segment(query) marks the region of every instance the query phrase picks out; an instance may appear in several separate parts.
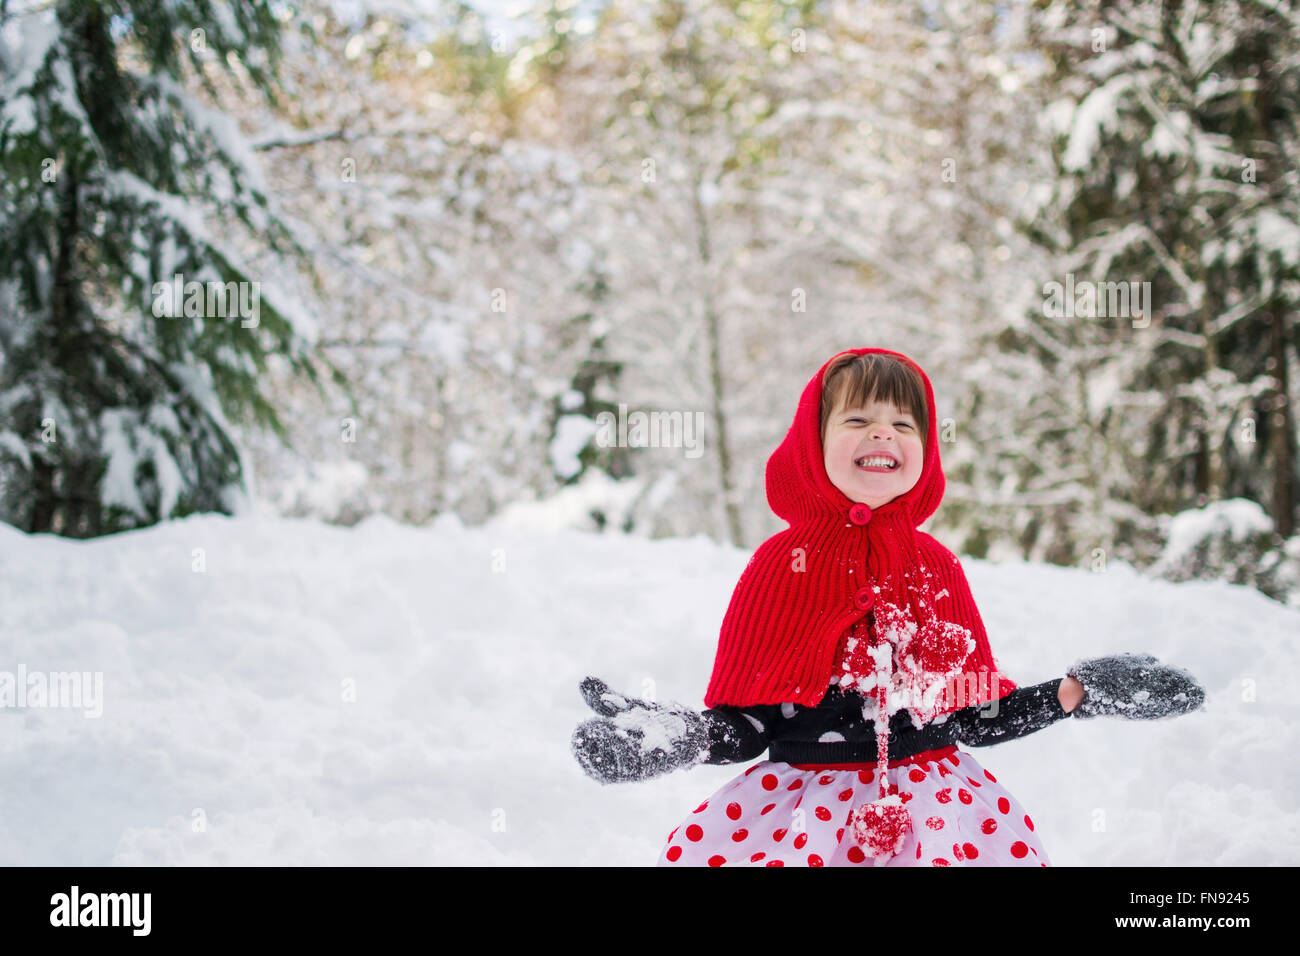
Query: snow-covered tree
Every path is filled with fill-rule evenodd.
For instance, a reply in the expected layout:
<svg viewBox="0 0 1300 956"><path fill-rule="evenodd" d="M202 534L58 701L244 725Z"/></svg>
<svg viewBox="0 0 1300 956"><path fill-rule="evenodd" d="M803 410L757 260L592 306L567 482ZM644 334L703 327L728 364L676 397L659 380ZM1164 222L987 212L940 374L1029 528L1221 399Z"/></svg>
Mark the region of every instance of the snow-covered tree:
<svg viewBox="0 0 1300 956"><path fill-rule="evenodd" d="M294 100L293 116L270 125L254 102L238 112L279 185L278 194L322 272L321 348L345 372L350 385L325 396L277 379L274 385L297 437L291 454L264 438L248 436L268 496L285 511L348 522L377 510L414 523L448 511L476 524L515 500L547 496L570 480L574 432L584 414L567 393L582 387L601 333L591 305L603 294L602 266L579 223L586 190L571 156L524 134L516 123L530 93L505 76L512 50L465 7L447 3L439 17L386 4L357 4L343 21L330 3L302 3L283 39L285 92Z"/></svg>
<svg viewBox="0 0 1300 956"><path fill-rule="evenodd" d="M273 100L280 7L266 0L232 3L197 0L77 0L65 3L0 3L0 518L28 531L91 537L198 511L234 511L247 496L247 468L226 416L276 427L278 420L260 379L270 357L313 379L319 374L311 358L311 321L276 273L255 274L242 253L252 233L280 258L298 251L267 197L257 166L231 122L187 92L189 81L207 84L223 74Z"/></svg>
<svg viewBox="0 0 1300 956"><path fill-rule="evenodd" d="M1160 540L1150 517L1237 496L1262 502L1283 537L1293 533L1300 474L1297 469L1294 385L1300 332L1300 177L1292 160L1300 141L1300 21L1293 3L1207 3L1053 0L1037 4L1034 26L1055 68L1056 101L1047 113L1054 134L1057 177L1044 208L1039 238L1057 264L1045 282L1095 284L1096 301L1084 290L1052 315L1031 315L1018 341L1035 351L1063 388L1033 404L1072 407L1074 420L1065 432L1040 432L1051 460L1073 459L1086 492L1060 522L1075 548L1110 547L1129 557L1152 558ZM1124 306L1119 293L1143 295L1142 307ZM1050 415L1049 422L1068 423L1069 415Z"/></svg>

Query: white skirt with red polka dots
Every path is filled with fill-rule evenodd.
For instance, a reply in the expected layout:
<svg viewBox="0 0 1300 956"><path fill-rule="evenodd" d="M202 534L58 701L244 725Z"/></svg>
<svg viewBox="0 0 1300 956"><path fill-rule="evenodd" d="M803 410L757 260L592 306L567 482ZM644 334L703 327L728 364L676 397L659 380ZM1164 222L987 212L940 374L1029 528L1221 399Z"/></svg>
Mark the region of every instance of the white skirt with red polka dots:
<svg viewBox="0 0 1300 956"><path fill-rule="evenodd" d="M1048 866L1050 862L1026 810L969 754L950 746L888 763L887 793L898 793L911 814L912 827L899 853L879 864L866 855L846 827L850 811L880 796L874 766L865 764L816 765L761 761L717 790L670 833L657 865L850 866Z"/></svg>

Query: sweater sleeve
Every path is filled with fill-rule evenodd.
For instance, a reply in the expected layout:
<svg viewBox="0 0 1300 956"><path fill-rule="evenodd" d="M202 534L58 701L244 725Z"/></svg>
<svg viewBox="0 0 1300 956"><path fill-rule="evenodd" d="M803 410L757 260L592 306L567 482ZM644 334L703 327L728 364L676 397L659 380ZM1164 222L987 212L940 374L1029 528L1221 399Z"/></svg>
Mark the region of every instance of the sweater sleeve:
<svg viewBox="0 0 1300 956"><path fill-rule="evenodd" d="M756 758L766 751L774 735L777 724L782 718L781 705L757 705L743 708L720 706L702 712L708 726L709 754L703 762L711 764L722 764L743 762Z"/></svg>
<svg viewBox="0 0 1300 956"><path fill-rule="evenodd" d="M970 706L954 712L951 717L958 741L969 746L988 746L1025 736L1069 716L1060 703L1058 689L1062 679L1058 678L1029 687L1021 687L984 707Z"/></svg>

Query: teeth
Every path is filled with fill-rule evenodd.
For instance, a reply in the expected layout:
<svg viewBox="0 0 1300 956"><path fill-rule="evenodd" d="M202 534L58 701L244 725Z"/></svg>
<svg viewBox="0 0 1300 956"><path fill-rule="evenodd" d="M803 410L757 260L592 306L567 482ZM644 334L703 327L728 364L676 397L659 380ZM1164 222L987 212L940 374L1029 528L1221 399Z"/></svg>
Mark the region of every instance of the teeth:
<svg viewBox="0 0 1300 956"><path fill-rule="evenodd" d="M875 456L857 460L855 463L861 467L875 467L880 466L893 468L897 466L897 463L888 457L880 456Z"/></svg>

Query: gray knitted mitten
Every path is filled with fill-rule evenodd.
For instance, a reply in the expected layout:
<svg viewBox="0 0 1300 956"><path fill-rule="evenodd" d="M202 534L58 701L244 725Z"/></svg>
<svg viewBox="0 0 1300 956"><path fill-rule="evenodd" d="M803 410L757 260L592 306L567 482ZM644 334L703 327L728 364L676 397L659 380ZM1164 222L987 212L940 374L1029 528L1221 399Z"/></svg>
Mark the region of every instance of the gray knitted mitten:
<svg viewBox="0 0 1300 956"><path fill-rule="evenodd" d="M586 774L602 784L645 780L700 763L708 756L710 745L709 721L699 713L675 704L664 706L617 694L596 677L587 677L579 687L585 701L599 716L579 724L570 739L573 753Z"/></svg>
<svg viewBox="0 0 1300 956"><path fill-rule="evenodd" d="M1076 662L1067 671L1067 675L1076 679L1084 686L1085 697L1070 715L1085 718L1110 715L1133 719L1157 719L1181 715L1203 707L1205 690L1189 673L1181 669L1159 663L1154 656L1126 653Z"/></svg>

